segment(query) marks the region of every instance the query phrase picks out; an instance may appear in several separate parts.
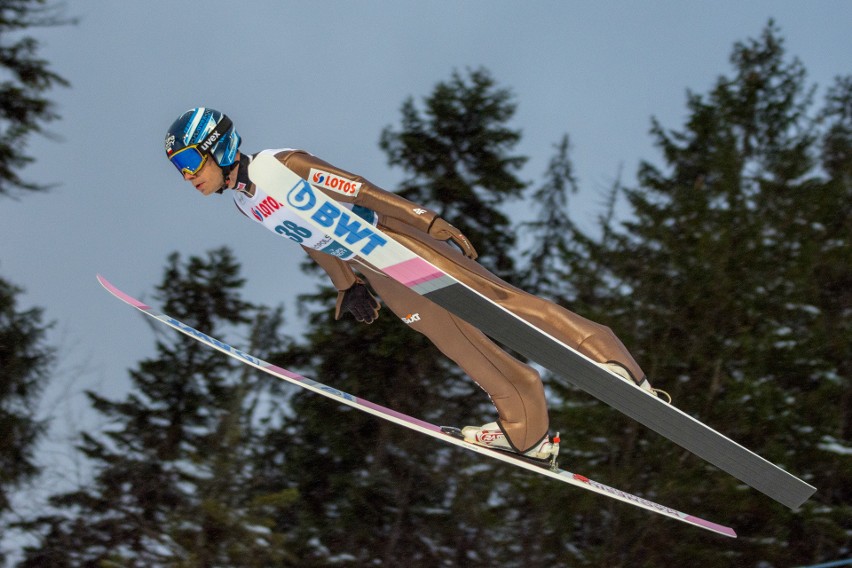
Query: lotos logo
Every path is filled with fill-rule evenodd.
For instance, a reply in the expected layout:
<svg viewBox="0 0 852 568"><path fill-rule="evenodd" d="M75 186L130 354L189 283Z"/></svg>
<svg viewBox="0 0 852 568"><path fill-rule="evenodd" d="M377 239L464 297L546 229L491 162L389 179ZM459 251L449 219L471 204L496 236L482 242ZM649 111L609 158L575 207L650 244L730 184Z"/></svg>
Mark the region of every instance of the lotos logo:
<svg viewBox="0 0 852 568"><path fill-rule="evenodd" d="M315 185L334 192L353 197L358 195L362 184L323 170L312 168L309 173L309 180Z"/></svg>
<svg viewBox="0 0 852 568"><path fill-rule="evenodd" d="M420 321L422 319L421 318L418 312L414 314L409 314L405 317L401 318L404 323L409 324Z"/></svg>
<svg viewBox="0 0 852 568"><path fill-rule="evenodd" d="M257 205L251 208L251 210L256 219L261 222L281 207L280 203L276 201L272 196L267 197Z"/></svg>
<svg viewBox="0 0 852 568"><path fill-rule="evenodd" d="M349 245L353 245L362 241L366 241L361 247L360 254L367 256L376 248L387 244L387 240L373 230L372 226L366 223L359 217L353 216L349 210L340 207L333 201L324 196L319 200L315 189L304 180L300 180L287 194L287 204L309 216L311 221L321 227L333 229L334 235Z"/></svg>

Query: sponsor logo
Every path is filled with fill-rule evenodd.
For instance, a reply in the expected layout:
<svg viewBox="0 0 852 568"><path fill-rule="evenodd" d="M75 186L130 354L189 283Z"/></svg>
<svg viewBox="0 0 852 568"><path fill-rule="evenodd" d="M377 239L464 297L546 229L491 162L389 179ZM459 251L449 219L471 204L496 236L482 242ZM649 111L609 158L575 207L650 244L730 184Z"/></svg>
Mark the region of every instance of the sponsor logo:
<svg viewBox="0 0 852 568"><path fill-rule="evenodd" d="M413 314L409 314L405 317L401 318L404 323L409 324L416 322L421 321L421 318L418 312Z"/></svg>
<svg viewBox="0 0 852 568"><path fill-rule="evenodd" d="M500 439L504 436L501 432L495 432L485 431L477 434L477 439L482 442L494 442Z"/></svg>
<svg viewBox="0 0 852 568"><path fill-rule="evenodd" d="M176 140L175 136L173 134L169 134L165 139L165 150L167 154L171 153Z"/></svg>
<svg viewBox="0 0 852 568"><path fill-rule="evenodd" d="M330 394L342 399L350 401L357 402L357 398L350 394L331 387L325 385L321 385L317 384L316 386L322 391Z"/></svg>
<svg viewBox="0 0 852 568"><path fill-rule="evenodd" d="M420 208L415 208L414 207L413 212L418 215L422 215L425 213L427 213L427 210Z"/></svg>
<svg viewBox="0 0 852 568"><path fill-rule="evenodd" d="M653 502L640 497L611 487L600 483L578 474L572 474L574 479L581 482L589 485L599 490L627 501L630 501L644 505L653 509L661 511L678 516L685 519L685 514L674 509Z"/></svg>
<svg viewBox="0 0 852 568"><path fill-rule="evenodd" d="M218 130L215 130L199 147L201 151L206 151L212 147L216 141L220 138L221 134Z"/></svg>
<svg viewBox="0 0 852 568"><path fill-rule="evenodd" d="M341 248L335 248L328 253L326 253L339 258L343 258L350 254L350 251L349 251L343 247L339 247Z"/></svg>
<svg viewBox="0 0 852 568"><path fill-rule="evenodd" d="M360 190L362 183L349 180L335 174L318 169L312 168L309 173L309 179L311 183L319 187L352 197L357 196Z"/></svg>
<svg viewBox="0 0 852 568"><path fill-rule="evenodd" d="M333 244L333 240L330 236L326 235L313 245L316 250L322 250L326 247L332 244L339 246L334 243Z"/></svg>
<svg viewBox="0 0 852 568"><path fill-rule="evenodd" d="M256 219L262 222L266 218L281 207L281 204L273 198L269 196L255 206L251 208L251 210Z"/></svg>
<svg viewBox="0 0 852 568"><path fill-rule="evenodd" d="M343 240L349 245L361 244L358 252L364 256L368 256L377 248L387 244L387 240L375 232L372 227L359 217L353 216L349 210L340 207L330 200L319 201L316 191L310 184L303 180L288 191L287 198L287 204L297 210L306 212L312 221L321 227L331 229L335 236Z"/></svg>
<svg viewBox="0 0 852 568"><path fill-rule="evenodd" d="M343 258L349 257L353 254L350 250L335 242L331 242L333 243L327 245L320 249L319 247L315 247L322 252L336 257Z"/></svg>
<svg viewBox="0 0 852 568"><path fill-rule="evenodd" d="M193 328L175 319L165 315L163 321L182 332L221 351L232 354L241 359L253 365L259 366L262 361L250 355L223 342Z"/></svg>

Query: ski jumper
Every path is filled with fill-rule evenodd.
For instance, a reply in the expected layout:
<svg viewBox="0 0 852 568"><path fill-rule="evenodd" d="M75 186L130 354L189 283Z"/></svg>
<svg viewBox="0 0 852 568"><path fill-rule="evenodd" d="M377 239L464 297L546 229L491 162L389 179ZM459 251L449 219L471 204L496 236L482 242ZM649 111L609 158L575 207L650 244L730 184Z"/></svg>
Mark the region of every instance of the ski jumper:
<svg viewBox="0 0 852 568"><path fill-rule="evenodd" d="M361 281L355 271L362 275L388 308L413 329L425 335L445 355L453 361L488 394L498 412L498 423L515 449L523 453L542 440L548 431L548 414L543 385L537 371L509 355L476 328L372 267L352 252L323 235L299 226L296 216L263 192L263 188L254 187L253 196L236 190L233 197L238 208L248 217L263 224L269 229L302 245L308 254L326 271L335 287L341 292ZM437 213L374 185L364 178L345 171L301 150L264 150L275 155L280 162L313 185L426 260L540 329L598 362L619 362L636 378L643 379L644 373L621 342L610 329L510 285L449 244L428 234Z"/></svg>

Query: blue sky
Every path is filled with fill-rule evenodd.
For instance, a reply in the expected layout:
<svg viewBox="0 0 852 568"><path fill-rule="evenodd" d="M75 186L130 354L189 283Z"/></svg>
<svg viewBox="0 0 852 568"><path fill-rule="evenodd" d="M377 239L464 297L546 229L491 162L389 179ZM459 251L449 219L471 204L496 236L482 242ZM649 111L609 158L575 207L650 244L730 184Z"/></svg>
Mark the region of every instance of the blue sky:
<svg viewBox="0 0 852 568"><path fill-rule="evenodd" d="M40 306L56 325L50 340L59 350L56 374L43 403L43 413L54 417L53 450L42 459L70 462L63 481L74 482L76 456L64 443L90 419L81 391L91 388L118 398L129 388L126 370L153 353L153 335L144 319L100 289L94 275L100 272L126 291L150 301L170 251L196 255L228 243L242 260L250 300L266 305L286 304L290 333L299 333L295 297L316 285L295 270L303 251L242 219L227 197L202 198L179 178L162 154L165 129L184 110L201 104L221 109L234 119L247 151L297 146L392 189L402 174L389 168L377 144L382 128L399 124L399 108L406 97L422 98L454 71L482 66L515 95L518 109L512 125L524 133L517 152L531 157L522 177L535 182L542 174L558 140L568 132L582 193L575 201L574 217L581 222L595 215L603 193L623 168L622 181L632 183L639 160L658 160L648 134L652 115L670 129L683 126L687 89L704 94L719 76L730 72L728 57L734 42L757 37L770 18L776 19L790 55L801 59L821 94L836 76L850 71L852 3L845 1L693 1L599 2L474 0L462 1L261 1L225 2L74 0L67 15L80 18L79 25L38 30L42 55L72 86L49 93L63 119L48 126L54 136L34 138L26 150L38 160L22 173L27 180L58 185L51 192L0 201L0 275L26 289L22 307ZM519 217L529 213L525 203L513 205Z"/></svg>

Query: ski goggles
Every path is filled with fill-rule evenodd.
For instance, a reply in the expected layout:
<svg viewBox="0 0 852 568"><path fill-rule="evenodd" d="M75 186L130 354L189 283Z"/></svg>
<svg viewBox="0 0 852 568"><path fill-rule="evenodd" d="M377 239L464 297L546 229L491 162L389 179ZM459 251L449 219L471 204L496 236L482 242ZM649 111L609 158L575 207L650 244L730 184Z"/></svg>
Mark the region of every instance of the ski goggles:
<svg viewBox="0 0 852 568"><path fill-rule="evenodd" d="M210 151L217 142L232 127L232 122L227 116L223 116L214 129L203 140L198 143L187 146L170 155L169 159L182 175L186 174L193 175L197 174L205 165Z"/></svg>
<svg viewBox="0 0 852 568"><path fill-rule="evenodd" d="M178 170L182 174L196 175L203 167L208 159L208 154L202 152L198 149L198 145L192 145L184 148L174 153L169 158L172 163Z"/></svg>

